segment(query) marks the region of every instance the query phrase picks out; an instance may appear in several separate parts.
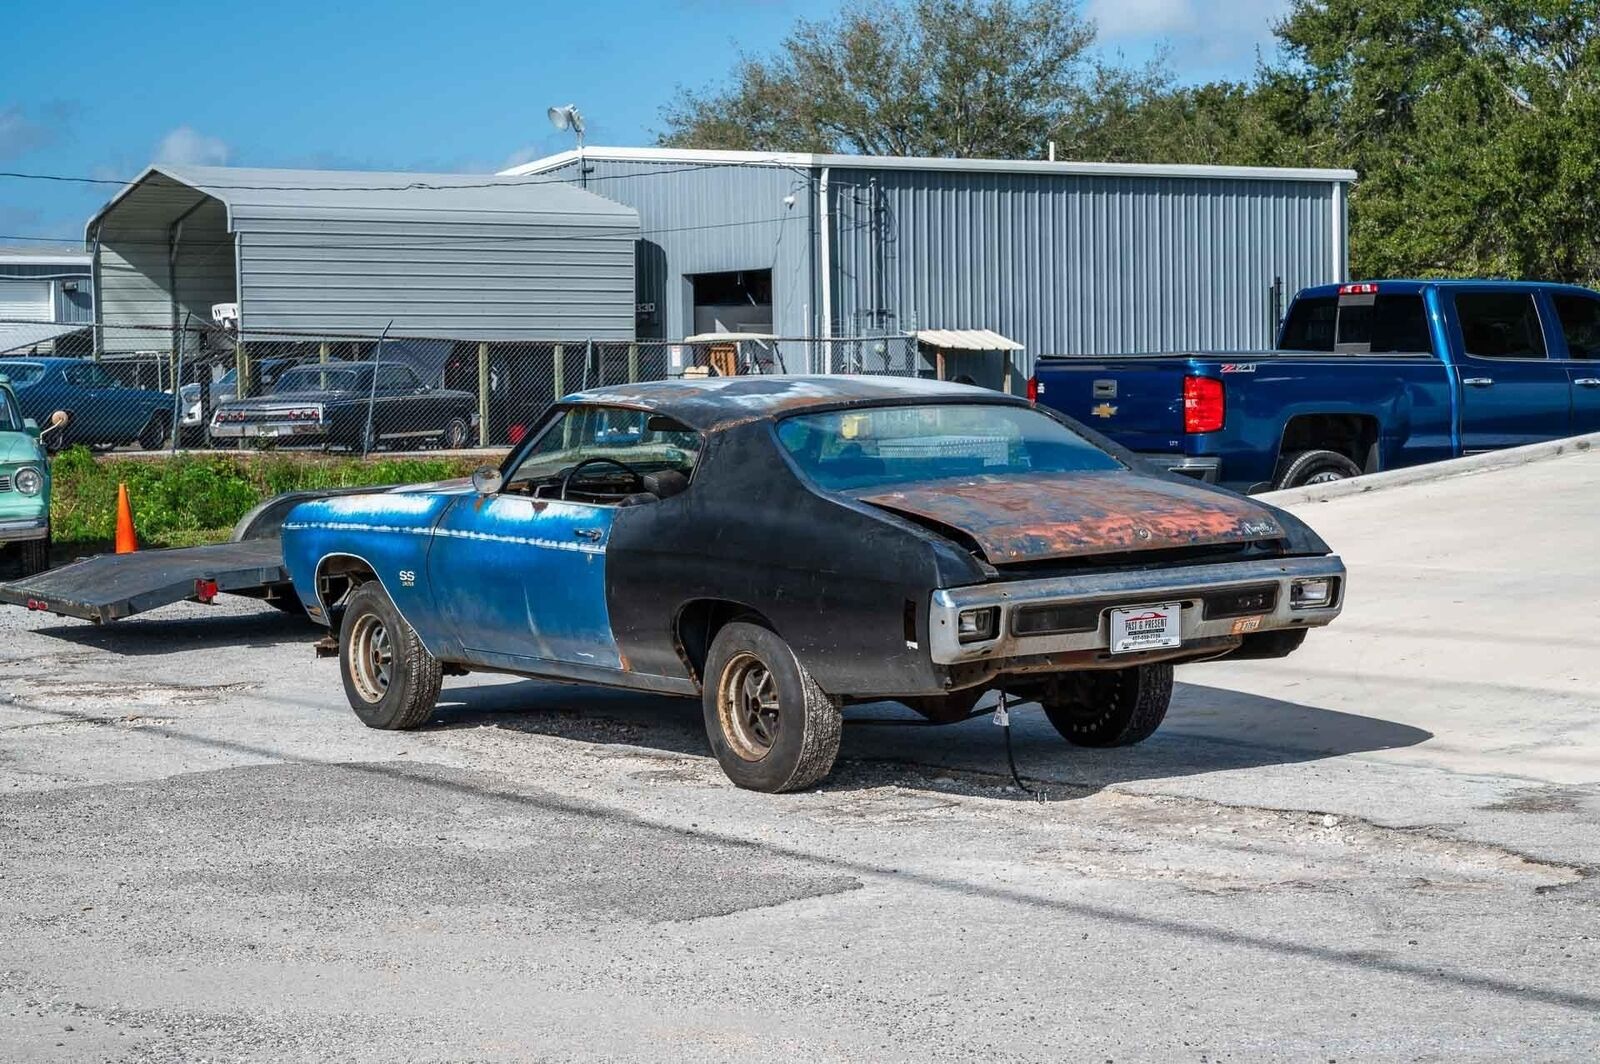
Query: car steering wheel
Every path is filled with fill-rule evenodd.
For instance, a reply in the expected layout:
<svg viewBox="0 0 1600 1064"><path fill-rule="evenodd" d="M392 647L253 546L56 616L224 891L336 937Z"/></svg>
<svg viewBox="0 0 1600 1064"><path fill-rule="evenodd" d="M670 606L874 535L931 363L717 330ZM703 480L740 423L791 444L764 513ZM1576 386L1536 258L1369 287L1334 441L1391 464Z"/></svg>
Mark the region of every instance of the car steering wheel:
<svg viewBox="0 0 1600 1064"><path fill-rule="evenodd" d="M568 488L570 483L585 466L597 464L606 464L618 467L642 483L643 477L639 472L627 464L619 460L607 457L592 457L580 461L569 469L562 477L559 498L564 502L567 498Z"/></svg>

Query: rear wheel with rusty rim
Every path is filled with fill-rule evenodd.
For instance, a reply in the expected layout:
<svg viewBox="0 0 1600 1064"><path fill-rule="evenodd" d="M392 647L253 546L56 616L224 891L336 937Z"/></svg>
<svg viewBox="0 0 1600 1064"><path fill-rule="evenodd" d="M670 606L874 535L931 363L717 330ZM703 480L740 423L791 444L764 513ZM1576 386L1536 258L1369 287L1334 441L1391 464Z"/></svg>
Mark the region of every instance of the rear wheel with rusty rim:
<svg viewBox="0 0 1600 1064"><path fill-rule="evenodd" d="M401 616L378 581L360 584L351 594L340 627L340 667L347 698L356 714L368 727L387 730L415 729L427 720L436 705L442 681L442 666L425 648L410 625Z"/></svg>
<svg viewBox="0 0 1600 1064"><path fill-rule="evenodd" d="M832 768L839 749L842 720L838 704L823 692L790 648L773 630L755 621L732 621L717 632L707 657L703 698L704 718L711 746L727 776L738 786L758 791L781 792L807 788L824 778Z"/></svg>
<svg viewBox="0 0 1600 1064"><path fill-rule="evenodd" d="M1089 671L1058 678L1041 702L1050 722L1067 741L1085 747L1107 747L1131 745L1145 740L1159 728L1169 708L1173 684L1173 666L1159 663L1105 671Z"/></svg>

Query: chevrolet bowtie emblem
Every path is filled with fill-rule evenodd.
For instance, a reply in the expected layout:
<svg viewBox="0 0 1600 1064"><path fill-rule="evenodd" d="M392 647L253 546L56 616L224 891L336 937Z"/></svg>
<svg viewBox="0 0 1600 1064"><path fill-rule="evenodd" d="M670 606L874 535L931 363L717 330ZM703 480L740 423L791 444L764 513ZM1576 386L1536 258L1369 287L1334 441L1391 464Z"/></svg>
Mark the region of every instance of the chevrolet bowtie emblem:
<svg viewBox="0 0 1600 1064"><path fill-rule="evenodd" d="M1112 417L1116 414L1118 407L1109 403L1101 403L1091 409L1090 413L1094 416L1108 419Z"/></svg>

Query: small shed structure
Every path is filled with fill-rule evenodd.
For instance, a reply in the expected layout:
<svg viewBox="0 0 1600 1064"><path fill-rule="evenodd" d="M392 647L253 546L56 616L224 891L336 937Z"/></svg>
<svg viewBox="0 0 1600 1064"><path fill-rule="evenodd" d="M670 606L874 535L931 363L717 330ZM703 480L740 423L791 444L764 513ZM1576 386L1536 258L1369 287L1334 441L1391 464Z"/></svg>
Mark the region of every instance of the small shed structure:
<svg viewBox="0 0 1600 1064"><path fill-rule="evenodd" d="M391 336L487 340L631 339L634 334L634 248L639 228L637 211L555 178L202 167L160 164L149 168L90 218L85 231L96 282L99 351L168 350L188 320L209 321L214 304L237 303L240 335L244 340L324 336L376 336L389 326Z"/></svg>

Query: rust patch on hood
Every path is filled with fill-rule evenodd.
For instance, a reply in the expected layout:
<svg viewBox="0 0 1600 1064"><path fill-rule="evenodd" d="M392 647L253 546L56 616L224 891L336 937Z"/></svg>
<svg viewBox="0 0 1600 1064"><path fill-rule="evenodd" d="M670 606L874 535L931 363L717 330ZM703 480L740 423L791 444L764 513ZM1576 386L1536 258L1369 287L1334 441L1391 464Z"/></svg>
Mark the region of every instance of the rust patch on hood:
<svg viewBox="0 0 1600 1064"><path fill-rule="evenodd" d="M1284 532L1269 510L1241 496L1221 494L1200 487L1120 472L1084 472L1007 476L987 476L930 482L888 490L878 487L849 492L853 497L888 510L925 519L972 536L990 563L1001 564L1102 554L1238 543L1283 537Z"/></svg>

